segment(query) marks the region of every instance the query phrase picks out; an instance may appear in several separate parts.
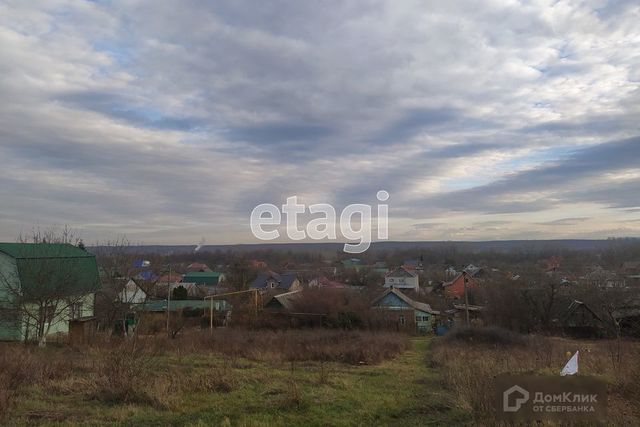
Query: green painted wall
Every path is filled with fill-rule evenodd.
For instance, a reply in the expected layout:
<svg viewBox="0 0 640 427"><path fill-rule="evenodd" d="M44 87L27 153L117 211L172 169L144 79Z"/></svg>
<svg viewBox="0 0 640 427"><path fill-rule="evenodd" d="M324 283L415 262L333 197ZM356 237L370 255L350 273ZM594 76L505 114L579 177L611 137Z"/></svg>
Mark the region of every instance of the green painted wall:
<svg viewBox="0 0 640 427"><path fill-rule="evenodd" d="M52 320L49 330L48 335L54 335L60 333L65 334L69 332L69 321L71 317L71 307L62 312ZM88 294L83 296L79 302L82 304L81 317L92 317L94 313L95 294ZM27 324L28 318L25 316L21 332L20 339L24 340L27 335ZM35 336L35 326L31 325L31 330L28 335L31 337Z"/></svg>
<svg viewBox="0 0 640 427"><path fill-rule="evenodd" d="M20 329L20 323L12 302L13 298L7 288L12 288L17 289L19 282L16 263L14 259L0 252L0 340L5 341L13 341L20 340L21 336Z"/></svg>

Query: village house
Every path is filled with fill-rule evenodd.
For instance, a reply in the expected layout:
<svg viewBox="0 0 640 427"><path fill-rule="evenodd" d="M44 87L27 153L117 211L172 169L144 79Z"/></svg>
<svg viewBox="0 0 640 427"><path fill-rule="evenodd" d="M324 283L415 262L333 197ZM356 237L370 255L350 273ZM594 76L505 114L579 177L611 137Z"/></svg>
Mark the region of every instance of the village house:
<svg viewBox="0 0 640 427"><path fill-rule="evenodd" d="M253 259L249 261L249 266L254 269L265 269L268 267L266 262L261 260L259 260Z"/></svg>
<svg viewBox="0 0 640 427"><path fill-rule="evenodd" d="M344 260L343 259L342 264L344 269L354 269L358 271L364 267L364 266L361 259L355 258L352 258Z"/></svg>
<svg viewBox="0 0 640 427"><path fill-rule="evenodd" d="M295 274L279 274L272 271L267 271L259 274L249 287L252 289L258 289L263 292L273 291L278 292L288 292L301 289L301 285L300 282Z"/></svg>
<svg viewBox="0 0 640 427"><path fill-rule="evenodd" d="M150 293L149 297L157 298L161 298L163 299L167 298L167 289L173 289L183 282L183 274L176 272L171 272L171 274L166 273L162 275L155 281L153 285L150 289Z"/></svg>
<svg viewBox="0 0 640 427"><path fill-rule="evenodd" d="M185 282L174 282L169 284L159 283L154 286L154 298L166 299L168 294L168 288L171 293L171 299L201 299L204 297L215 293L213 288L210 288L205 285L199 285L195 283Z"/></svg>
<svg viewBox="0 0 640 427"><path fill-rule="evenodd" d="M329 279L325 276L321 276L308 281L308 288L320 288L341 289L350 288L350 285L337 281Z"/></svg>
<svg viewBox="0 0 640 427"><path fill-rule="evenodd" d="M463 299L464 297L465 291L471 290L477 288L478 285L475 279L469 274L465 271L460 272L453 279L443 284L444 293L446 297L457 299Z"/></svg>
<svg viewBox="0 0 640 427"><path fill-rule="evenodd" d="M565 334L569 335L576 338L592 338L605 336L610 329L610 322L604 320L601 315L597 313L590 307L582 301L575 300L567 307L560 320L560 326Z"/></svg>
<svg viewBox="0 0 640 427"><path fill-rule="evenodd" d="M432 309L430 305L428 304L415 301L407 296L398 289L394 288L390 288L381 295L372 301L371 306L373 310L377 311L381 314L380 319L384 325L394 327L399 329L421 333L426 333L432 331L435 324L436 317L441 313Z"/></svg>
<svg viewBox="0 0 640 427"><path fill-rule="evenodd" d="M580 284L593 287L604 288L626 288L626 283L624 277L619 277L616 273L604 269L600 266L596 266L583 276L579 278L577 282Z"/></svg>
<svg viewBox="0 0 640 427"><path fill-rule="evenodd" d="M136 307L143 303L147 300L148 296L147 292L133 279L124 278L114 278L112 279L103 277L103 282L102 287L96 295L95 312L96 317L99 319L100 327L108 330L113 329L117 334L126 335L134 331L135 325L135 315Z"/></svg>
<svg viewBox="0 0 640 427"><path fill-rule="evenodd" d="M183 274L173 271L175 272L171 272L171 274L165 273L160 276L156 279L155 283L174 283L181 282L183 277Z"/></svg>
<svg viewBox="0 0 640 427"><path fill-rule="evenodd" d="M453 308L448 310L445 312L449 318L455 324L466 324L467 320L467 312L469 317L469 324L475 326L481 326L483 323L483 315L484 307L476 305L468 304L453 304Z"/></svg>
<svg viewBox="0 0 640 427"><path fill-rule="evenodd" d="M165 300L149 300L137 307L136 317L139 323L138 329L140 334L155 334L166 331L167 321L167 313L169 313L169 319L170 329L177 330L184 328L190 328L203 327L209 323L210 309L213 304L215 319L215 326L226 325L227 318L230 316L230 307L225 300L217 300L211 301L202 299L196 300L173 300L169 301Z"/></svg>
<svg viewBox="0 0 640 427"><path fill-rule="evenodd" d="M623 263L621 269L624 274L629 274L631 275L640 274L640 261L628 261Z"/></svg>
<svg viewBox="0 0 640 427"><path fill-rule="evenodd" d="M640 337L640 298L636 295L631 295L617 305L617 306L611 315L615 320L619 328L620 333L625 336Z"/></svg>
<svg viewBox="0 0 640 427"><path fill-rule="evenodd" d="M69 321L84 322L93 319L94 313L95 294L100 286L97 264L94 256L83 249L70 244L24 243L0 243L0 340L21 341L36 339L43 342L49 336L69 333Z"/></svg>
<svg viewBox="0 0 640 427"><path fill-rule="evenodd" d="M195 262L190 264L189 264L186 269L187 272L212 272L212 271L206 264L202 263Z"/></svg>
<svg viewBox="0 0 640 427"><path fill-rule="evenodd" d="M372 271L378 274L382 275L386 275L389 271L387 264L383 261L376 261L372 266Z"/></svg>
<svg viewBox="0 0 640 427"><path fill-rule="evenodd" d="M301 311L299 306L300 302L304 297L304 291L301 289L292 291L273 296L266 301L264 308L265 320L274 326L278 325L281 327L287 325L291 327L312 326L319 327L327 317L327 313L316 311L318 310L305 311Z"/></svg>
<svg viewBox="0 0 640 427"><path fill-rule="evenodd" d="M422 272L423 270L423 264L421 260L413 259L409 260L405 260L402 266L404 268L408 270L414 270L412 271Z"/></svg>
<svg viewBox="0 0 640 427"><path fill-rule="evenodd" d="M472 277L477 280L481 280L489 275L488 270L482 267L477 266L473 264L469 264L462 270L465 272L471 277Z"/></svg>
<svg viewBox="0 0 640 427"><path fill-rule="evenodd" d="M121 303L126 304L139 304L145 302L147 298L147 294L133 279L129 279L118 293L117 298Z"/></svg>
<svg viewBox="0 0 640 427"><path fill-rule="evenodd" d="M407 269L403 267L399 267L386 274L385 279L384 287L389 288L396 288L404 290L408 290L419 291L419 282L418 273L415 271Z"/></svg>
<svg viewBox="0 0 640 427"><path fill-rule="evenodd" d="M445 279L450 280L457 276L459 274L456 269L452 266L449 266L445 271Z"/></svg>
<svg viewBox="0 0 640 427"><path fill-rule="evenodd" d="M136 281L137 280L149 282L153 282L153 281L157 280L155 273L151 270L146 269L137 273L135 276Z"/></svg>
<svg viewBox="0 0 640 427"><path fill-rule="evenodd" d="M184 274L182 278L182 282L189 283L194 283L200 285L205 285L209 287L217 287L222 286L222 284L225 280L225 276L223 273L210 271L191 271Z"/></svg>
<svg viewBox="0 0 640 427"><path fill-rule="evenodd" d="M273 312L287 312L291 313L295 312L295 304L302 296L302 290L294 290L294 291L283 293L272 297L264 304L264 309Z"/></svg>

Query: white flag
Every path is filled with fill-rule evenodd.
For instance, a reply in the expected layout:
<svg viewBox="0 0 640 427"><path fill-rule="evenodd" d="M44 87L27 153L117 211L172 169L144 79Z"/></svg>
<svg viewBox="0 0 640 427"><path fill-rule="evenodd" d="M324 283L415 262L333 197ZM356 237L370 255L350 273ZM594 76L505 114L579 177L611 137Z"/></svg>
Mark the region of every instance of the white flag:
<svg viewBox="0 0 640 427"><path fill-rule="evenodd" d="M560 374L562 376L578 374L578 367L579 351L575 351L577 352L571 357L562 370Z"/></svg>

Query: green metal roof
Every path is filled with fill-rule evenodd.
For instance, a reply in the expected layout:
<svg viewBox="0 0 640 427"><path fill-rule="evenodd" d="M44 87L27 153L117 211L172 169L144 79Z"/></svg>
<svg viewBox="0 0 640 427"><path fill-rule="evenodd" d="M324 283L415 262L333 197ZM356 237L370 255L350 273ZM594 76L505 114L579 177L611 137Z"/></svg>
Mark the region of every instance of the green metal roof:
<svg viewBox="0 0 640 427"><path fill-rule="evenodd" d="M192 309L201 308L206 308L210 307L210 301L206 300L170 300L170 311L174 311L183 309L188 308ZM167 300L149 300L139 306L138 308L144 311L166 311L167 305Z"/></svg>
<svg viewBox="0 0 640 427"><path fill-rule="evenodd" d="M219 280L222 273L216 272L187 272L183 277L183 282L189 282L199 284L203 284L211 286L217 285Z"/></svg>
<svg viewBox="0 0 640 427"><path fill-rule="evenodd" d="M80 248L70 244L27 243L0 243L0 251L16 259L45 258L87 257L93 257L93 255Z"/></svg>
<svg viewBox="0 0 640 427"><path fill-rule="evenodd" d="M99 289L100 285L96 261L93 255L70 244L40 244L0 243L0 251L15 259L20 283L20 287L25 297L33 297L55 295L74 295L93 292Z"/></svg>
<svg viewBox="0 0 640 427"><path fill-rule="evenodd" d="M199 272L187 272L184 277L218 277L223 273L217 272L201 272L197 271Z"/></svg>

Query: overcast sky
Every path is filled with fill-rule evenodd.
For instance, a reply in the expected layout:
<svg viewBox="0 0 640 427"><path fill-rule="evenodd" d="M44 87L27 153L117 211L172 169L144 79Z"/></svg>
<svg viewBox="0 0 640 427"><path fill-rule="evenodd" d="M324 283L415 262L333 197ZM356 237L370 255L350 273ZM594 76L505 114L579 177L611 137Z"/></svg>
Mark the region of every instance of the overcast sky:
<svg viewBox="0 0 640 427"><path fill-rule="evenodd" d="M252 208L259 203L280 204L290 195L306 203L333 203L338 210L350 203L376 203L376 191L388 190L391 240L459 240L640 237L640 5L637 0L527 1L490 0L458 1L298 1L14 1L0 0L0 240L10 241L36 226L70 225L89 243L125 235L133 242L196 244L203 236L208 244L256 242L247 226Z"/></svg>

